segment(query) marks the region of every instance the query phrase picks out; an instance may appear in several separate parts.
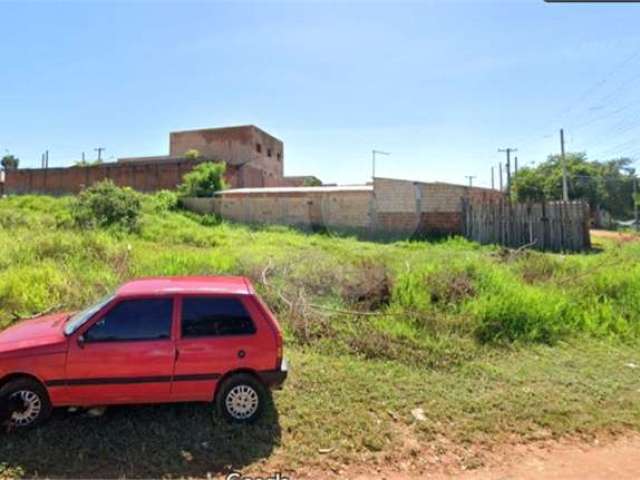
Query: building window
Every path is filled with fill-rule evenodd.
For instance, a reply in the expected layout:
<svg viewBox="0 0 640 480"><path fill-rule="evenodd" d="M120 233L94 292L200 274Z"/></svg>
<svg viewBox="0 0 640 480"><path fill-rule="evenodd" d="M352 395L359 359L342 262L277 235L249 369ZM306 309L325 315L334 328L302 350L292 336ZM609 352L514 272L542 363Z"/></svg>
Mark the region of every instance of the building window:
<svg viewBox="0 0 640 480"><path fill-rule="evenodd" d="M281 154L279 151L277 154L277 161L281 161Z"/></svg>
<svg viewBox="0 0 640 480"><path fill-rule="evenodd" d="M272 153L271 149L267 149L267 156L270 157L271 157Z"/></svg>
<svg viewBox="0 0 640 480"><path fill-rule="evenodd" d="M257 143L256 145L256 149L257 153L261 153L262 151L262 147L260 143Z"/></svg>

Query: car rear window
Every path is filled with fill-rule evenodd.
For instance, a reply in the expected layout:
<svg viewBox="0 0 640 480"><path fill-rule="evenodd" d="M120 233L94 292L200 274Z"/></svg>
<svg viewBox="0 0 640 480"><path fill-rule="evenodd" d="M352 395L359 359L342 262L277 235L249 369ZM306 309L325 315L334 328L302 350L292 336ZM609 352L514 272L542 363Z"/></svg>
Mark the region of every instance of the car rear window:
<svg viewBox="0 0 640 480"><path fill-rule="evenodd" d="M250 335L255 333L256 329L250 315L240 300L235 298L191 297L184 297L182 305L182 337L193 337L243 335Z"/></svg>
<svg viewBox="0 0 640 480"><path fill-rule="evenodd" d="M161 299L144 299L128 300L120 302L101 319L88 329L84 336L86 341L95 342L155 340L169 339L171 334L173 300L169 298Z"/></svg>

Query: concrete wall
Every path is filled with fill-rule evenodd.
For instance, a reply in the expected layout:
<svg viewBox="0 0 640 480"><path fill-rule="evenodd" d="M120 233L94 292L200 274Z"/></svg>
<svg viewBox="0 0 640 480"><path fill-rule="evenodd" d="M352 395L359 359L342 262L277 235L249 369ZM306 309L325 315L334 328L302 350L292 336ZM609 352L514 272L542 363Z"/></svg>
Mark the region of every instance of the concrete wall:
<svg viewBox="0 0 640 480"><path fill-rule="evenodd" d="M185 201L187 208L204 213L216 213L227 219L244 223L282 224L312 229L324 228L342 231L354 231L373 236L382 235L402 236L455 234L462 233L462 198L502 198L502 193L493 190L438 183L425 183L391 179L376 178L373 186L289 188L222 192L212 199L189 199Z"/></svg>
<svg viewBox="0 0 640 480"><path fill-rule="evenodd" d="M368 230L371 224L369 213L372 198L371 190L327 190L320 187L315 192L306 187L303 192L287 191L260 193L231 192L207 199L197 198L184 200L185 206L190 209L202 213L216 213L224 218L244 223L293 225L302 228L314 229L327 228L341 230Z"/></svg>

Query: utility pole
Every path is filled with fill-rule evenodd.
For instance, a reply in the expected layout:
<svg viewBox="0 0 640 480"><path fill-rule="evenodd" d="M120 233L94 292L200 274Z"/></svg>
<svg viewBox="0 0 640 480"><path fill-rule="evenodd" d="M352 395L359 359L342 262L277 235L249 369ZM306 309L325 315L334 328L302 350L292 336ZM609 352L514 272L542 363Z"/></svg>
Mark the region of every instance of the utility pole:
<svg viewBox="0 0 640 480"><path fill-rule="evenodd" d="M562 179L563 197L563 201L568 202L569 200L568 190L567 175L566 161L565 154L565 149L564 132L562 128L560 130L561 156L562 168Z"/></svg>
<svg viewBox="0 0 640 480"><path fill-rule="evenodd" d="M634 213L634 226L636 231L638 231L640 227L638 224L638 209L637 196L636 198L637 192L637 178L634 173L633 180L633 191Z"/></svg>
<svg viewBox="0 0 640 480"><path fill-rule="evenodd" d="M518 171L518 158L519 157L515 156L514 161L514 173L517 177Z"/></svg>
<svg viewBox="0 0 640 480"><path fill-rule="evenodd" d="M494 168L492 165L491 170L491 186L492 190L495 190L495 183L494 172Z"/></svg>
<svg viewBox="0 0 640 480"><path fill-rule="evenodd" d="M502 163L499 163L499 183L500 191L503 191L503 176L502 167Z"/></svg>
<svg viewBox="0 0 640 480"><path fill-rule="evenodd" d="M472 187L473 185L473 179L477 177L475 176L474 176L468 175L470 176L465 176L465 178L467 178L469 182L469 187Z"/></svg>
<svg viewBox="0 0 640 480"><path fill-rule="evenodd" d="M82 161L81 159L83 166L86 162L85 157L85 152L82 152Z"/></svg>
<svg viewBox="0 0 640 480"><path fill-rule="evenodd" d="M104 150L106 150L106 148L102 147L98 147L93 150L97 151L97 161L100 162L101 162L101 155Z"/></svg>
<svg viewBox="0 0 640 480"><path fill-rule="evenodd" d="M390 155L390 153L373 149L372 152L372 179L376 178L375 177L376 161L376 155L386 155L386 156Z"/></svg>
<svg viewBox="0 0 640 480"><path fill-rule="evenodd" d="M511 152L517 152L517 148L513 148L507 147L509 148L499 149L498 150L499 153L506 152L506 169L507 183L506 188L508 197L510 195L511 185Z"/></svg>

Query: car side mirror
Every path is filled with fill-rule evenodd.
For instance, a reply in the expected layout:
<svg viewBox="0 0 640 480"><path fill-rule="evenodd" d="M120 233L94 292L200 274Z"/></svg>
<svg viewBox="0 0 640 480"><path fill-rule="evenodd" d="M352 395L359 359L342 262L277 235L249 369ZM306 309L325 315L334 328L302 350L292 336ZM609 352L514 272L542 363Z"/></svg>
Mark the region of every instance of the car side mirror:
<svg viewBox="0 0 640 480"><path fill-rule="evenodd" d="M85 344L85 339L84 335L79 335L77 338L77 343L80 348L84 348Z"/></svg>

